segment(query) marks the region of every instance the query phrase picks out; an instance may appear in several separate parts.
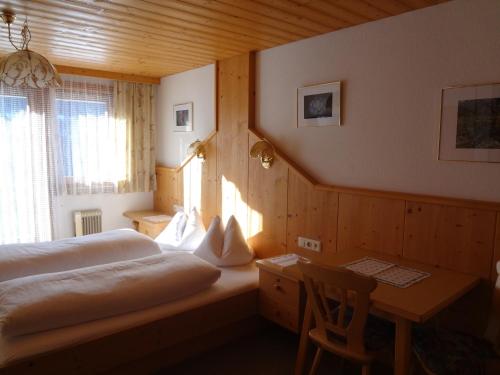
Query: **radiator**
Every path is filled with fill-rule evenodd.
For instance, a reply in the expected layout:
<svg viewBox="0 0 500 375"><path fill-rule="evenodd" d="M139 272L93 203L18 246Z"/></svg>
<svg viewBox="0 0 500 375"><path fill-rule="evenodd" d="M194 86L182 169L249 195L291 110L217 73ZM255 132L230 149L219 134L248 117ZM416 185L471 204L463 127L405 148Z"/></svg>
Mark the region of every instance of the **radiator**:
<svg viewBox="0 0 500 375"><path fill-rule="evenodd" d="M102 231L102 212L99 208L94 210L89 210L75 211L74 214L75 231L75 235L78 236L86 235L94 233L98 233Z"/></svg>

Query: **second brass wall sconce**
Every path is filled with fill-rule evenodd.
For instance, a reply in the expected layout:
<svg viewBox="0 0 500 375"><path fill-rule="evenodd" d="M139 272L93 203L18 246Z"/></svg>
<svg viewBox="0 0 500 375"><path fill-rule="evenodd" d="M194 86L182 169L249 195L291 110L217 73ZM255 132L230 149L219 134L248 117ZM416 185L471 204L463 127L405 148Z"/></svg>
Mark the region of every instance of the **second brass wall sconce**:
<svg viewBox="0 0 500 375"><path fill-rule="evenodd" d="M250 157L260 159L261 164L263 168L268 169L272 166L274 159L274 148L271 143L265 140L260 140L253 145L250 151Z"/></svg>

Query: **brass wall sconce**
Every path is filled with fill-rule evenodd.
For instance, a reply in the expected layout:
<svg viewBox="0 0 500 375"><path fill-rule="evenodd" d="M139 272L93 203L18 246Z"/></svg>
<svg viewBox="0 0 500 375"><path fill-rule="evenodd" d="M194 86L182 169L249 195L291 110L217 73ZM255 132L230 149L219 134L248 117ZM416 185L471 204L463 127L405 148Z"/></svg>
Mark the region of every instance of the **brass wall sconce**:
<svg viewBox="0 0 500 375"><path fill-rule="evenodd" d="M199 140L195 141L189 145L188 150L189 155L194 155L199 159L200 159L205 162L206 158L206 150L203 143Z"/></svg>
<svg viewBox="0 0 500 375"><path fill-rule="evenodd" d="M264 140L260 140L253 145L250 151L250 157L255 158L259 158L263 168L268 169L272 166L274 159L274 148L268 141Z"/></svg>

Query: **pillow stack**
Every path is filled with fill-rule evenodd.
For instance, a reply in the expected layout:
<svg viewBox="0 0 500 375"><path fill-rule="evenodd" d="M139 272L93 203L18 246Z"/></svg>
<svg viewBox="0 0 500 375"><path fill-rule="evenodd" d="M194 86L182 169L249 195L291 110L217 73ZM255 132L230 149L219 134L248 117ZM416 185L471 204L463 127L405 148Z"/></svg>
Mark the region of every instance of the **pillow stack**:
<svg viewBox="0 0 500 375"><path fill-rule="evenodd" d="M189 216L182 211L177 212L165 229L156 237L155 241L160 244L161 250L171 250L188 251L192 252L198 248L206 233L204 225L200 216L196 208L192 208Z"/></svg>
<svg viewBox="0 0 500 375"><path fill-rule="evenodd" d="M234 216L231 216L227 223L225 233L223 230L220 217L216 216L212 221L207 231L204 239L194 253L196 255L214 265L219 266L234 266L243 265L251 262L254 256L254 252L248 245L243 235L240 227Z"/></svg>

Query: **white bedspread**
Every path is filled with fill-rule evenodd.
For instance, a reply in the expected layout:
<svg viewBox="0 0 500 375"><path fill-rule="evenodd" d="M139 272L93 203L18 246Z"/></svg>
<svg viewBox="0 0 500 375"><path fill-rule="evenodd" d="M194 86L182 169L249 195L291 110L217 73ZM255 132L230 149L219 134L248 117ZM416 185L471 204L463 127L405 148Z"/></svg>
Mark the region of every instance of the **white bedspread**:
<svg viewBox="0 0 500 375"><path fill-rule="evenodd" d="M120 229L91 235L48 242L23 244L0 245L0 281L3 281L25 276L53 272L57 272L125 260L140 258L161 253L158 244L148 237L130 229Z"/></svg>
<svg viewBox="0 0 500 375"><path fill-rule="evenodd" d="M193 294L209 287L220 277L220 270L195 256L187 253L174 252L167 254L161 254L139 259L100 265L86 268L14 279L0 283L0 327L3 335L10 337L23 335L68 326L151 307Z"/></svg>
<svg viewBox="0 0 500 375"><path fill-rule="evenodd" d="M220 279L210 287L200 292L190 296L146 309L92 321L84 323L17 337L7 337L0 334L0 369L15 362L25 360L30 357L77 345L94 340L125 330L152 322L157 320L166 318L247 292L258 289L258 270L254 262L244 266L223 268Z"/></svg>

